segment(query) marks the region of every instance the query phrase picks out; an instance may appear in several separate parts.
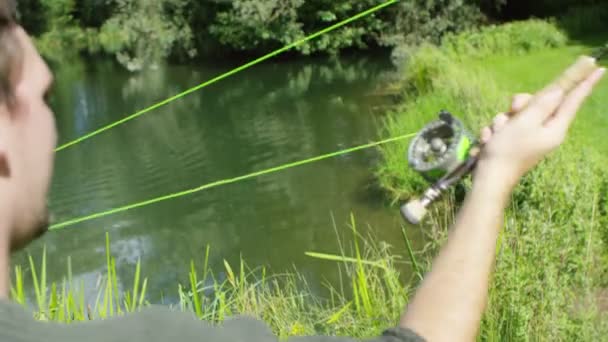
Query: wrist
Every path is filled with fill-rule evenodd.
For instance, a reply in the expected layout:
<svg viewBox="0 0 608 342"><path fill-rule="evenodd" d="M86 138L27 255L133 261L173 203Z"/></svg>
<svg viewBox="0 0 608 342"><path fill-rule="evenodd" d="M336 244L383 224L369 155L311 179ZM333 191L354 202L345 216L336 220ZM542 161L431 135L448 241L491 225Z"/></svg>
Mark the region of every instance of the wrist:
<svg viewBox="0 0 608 342"><path fill-rule="evenodd" d="M473 176L473 192L479 192L492 197L493 199L506 201L519 181L520 177L517 172L516 172L506 165L495 162L490 162L486 160L480 160L475 169Z"/></svg>

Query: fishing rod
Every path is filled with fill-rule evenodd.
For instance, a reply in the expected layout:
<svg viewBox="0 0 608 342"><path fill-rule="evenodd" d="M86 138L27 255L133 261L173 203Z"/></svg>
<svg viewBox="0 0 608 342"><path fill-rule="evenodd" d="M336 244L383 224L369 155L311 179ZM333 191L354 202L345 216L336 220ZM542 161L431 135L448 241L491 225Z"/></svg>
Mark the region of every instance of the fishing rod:
<svg viewBox="0 0 608 342"><path fill-rule="evenodd" d="M446 110L442 110L439 114L439 118L423 127L411 142L407 154L407 159L409 166L431 184L421 196L412 198L400 208L401 214L405 220L414 225L418 225L426 215L429 207L442 196L442 194L470 174L476 167L483 145L465 126L463 122ZM587 56L583 55L550 85L550 87L558 86L568 93L595 70L600 59L608 56L608 43Z"/></svg>

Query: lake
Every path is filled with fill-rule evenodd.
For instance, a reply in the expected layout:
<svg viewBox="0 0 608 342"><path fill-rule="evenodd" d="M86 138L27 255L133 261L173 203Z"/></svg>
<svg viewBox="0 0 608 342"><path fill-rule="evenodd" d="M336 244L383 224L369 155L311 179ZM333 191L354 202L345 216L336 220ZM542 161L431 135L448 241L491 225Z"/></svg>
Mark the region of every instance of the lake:
<svg viewBox="0 0 608 342"><path fill-rule="evenodd" d="M57 153L50 203L54 221L58 222L139 201L377 140L383 109L391 104L391 99L373 94L395 72L387 55L363 57L323 58L265 63L242 72L82 143ZM376 150L368 149L343 156L220 187L50 232L16 257L12 262L26 265L26 253L31 253L38 261L46 245L48 281L59 280L67 274L67 256L71 257L74 278L85 283L88 298L94 300L99 277L105 270L105 234L109 233L121 287L130 287L136 262L141 259L143 275L147 276L150 301L171 303L176 300L178 283L187 284L190 259L202 266L206 247L210 246L210 267L221 274L224 259L235 267L241 257L252 267L266 266L273 273L297 270L305 276L312 288L321 291L323 282L336 283L335 263L309 258L304 252L340 253L338 237L347 243L353 238L348 224L352 212L362 233L373 232L378 238L402 249L401 220L398 208L389 206L374 185L373 172L379 157ZM56 70L56 83L51 102L57 118L60 143L64 143L216 76L237 64L168 66L132 75L110 61L76 61Z"/></svg>

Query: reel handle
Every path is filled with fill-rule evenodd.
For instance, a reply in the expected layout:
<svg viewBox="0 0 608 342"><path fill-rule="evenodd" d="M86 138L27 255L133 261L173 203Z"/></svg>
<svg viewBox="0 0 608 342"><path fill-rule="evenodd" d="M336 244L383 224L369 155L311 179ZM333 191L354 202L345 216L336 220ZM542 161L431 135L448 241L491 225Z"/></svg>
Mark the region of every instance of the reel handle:
<svg viewBox="0 0 608 342"><path fill-rule="evenodd" d="M417 226L427 214L428 207L440 197L445 191L458 182L464 177L471 173L477 164L477 163L481 150L481 145L475 145L469 152L469 156L465 162L461 163L458 167L448 174L446 175L426 190L421 198L414 198L400 208L402 216L410 223Z"/></svg>

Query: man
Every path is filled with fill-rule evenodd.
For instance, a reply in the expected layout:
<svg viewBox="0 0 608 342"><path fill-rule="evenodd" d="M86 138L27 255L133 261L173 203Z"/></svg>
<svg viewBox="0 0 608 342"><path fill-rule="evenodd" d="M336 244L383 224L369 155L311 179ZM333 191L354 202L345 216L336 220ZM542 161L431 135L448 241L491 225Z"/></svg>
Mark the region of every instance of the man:
<svg viewBox="0 0 608 342"><path fill-rule="evenodd" d="M241 319L230 320L220 327L213 327L186 313L178 313L155 307L126 317L65 325L37 322L21 307L8 301L10 252L21 248L46 231L48 224L45 201L51 177L56 139L53 115L43 98L51 86L52 76L25 31L13 21L11 3L7 0L0 0L0 341L165 341L171 339L182 341L277 341L265 325L255 320ZM475 339L487 297L488 282L494 260L496 240L510 193L520 178L532 168L547 154L561 144L580 106L603 75L605 69L598 69L568 95L558 88L547 88L536 98L526 95L516 95L509 113L497 115L492 126L482 130L483 152L475 172L474 183L452 229L447 243L435 261L433 270L428 274L410 303L398 327L388 330L374 341L470 341ZM325 337L299 337L291 341L351 341L347 339Z"/></svg>

